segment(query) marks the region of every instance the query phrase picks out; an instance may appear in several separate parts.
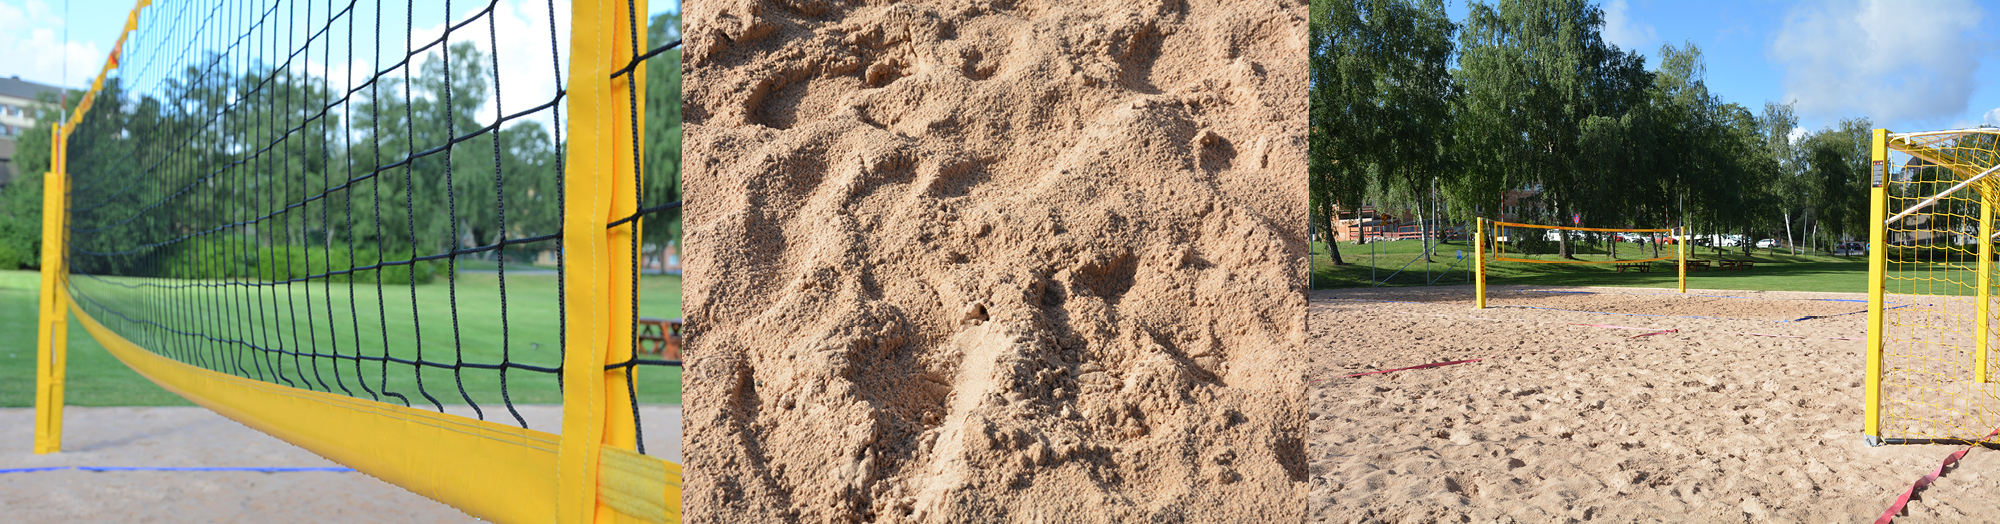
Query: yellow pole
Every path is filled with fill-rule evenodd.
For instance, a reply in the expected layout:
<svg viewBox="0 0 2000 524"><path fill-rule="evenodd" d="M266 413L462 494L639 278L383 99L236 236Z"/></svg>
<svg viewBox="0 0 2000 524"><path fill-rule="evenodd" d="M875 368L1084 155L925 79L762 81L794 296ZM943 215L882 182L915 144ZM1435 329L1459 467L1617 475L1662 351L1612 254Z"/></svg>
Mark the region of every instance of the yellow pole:
<svg viewBox="0 0 2000 524"><path fill-rule="evenodd" d="M1475 250L1476 269L1475 304L1475 309L1485 309L1487 302L1486 283L1484 218L1476 219Z"/></svg>
<svg viewBox="0 0 2000 524"><path fill-rule="evenodd" d="M1974 371L1975 383L1988 383L1987 354L1989 343L1991 313L1990 294L1991 284L1992 235L1993 207L1999 199L1993 192L1982 190L1979 230L1978 257L1976 284L1975 356Z"/></svg>
<svg viewBox="0 0 2000 524"><path fill-rule="evenodd" d="M59 122L51 130L51 167L44 180L42 248L37 356L36 419L34 454L60 453L64 387L66 371L67 307L64 301L63 256L65 252L64 222L66 217L66 131Z"/></svg>
<svg viewBox="0 0 2000 524"><path fill-rule="evenodd" d="M1684 228L1680 228L1673 230L1676 237L1676 251L1678 259L1678 290L1681 294L1686 292L1688 266L1687 262L1688 254L1688 241Z"/></svg>
<svg viewBox="0 0 2000 524"><path fill-rule="evenodd" d="M633 351L631 306L635 291L632 241L638 231L635 222L607 231L609 222L633 214L637 208L638 167L633 156L644 125L635 119L643 110L633 98L643 99L643 66L614 80L609 75L633 60L644 41L645 0L628 5L594 2L573 2L569 110L563 226L565 298L569 313L564 364L563 418L558 460L557 523L572 524L619 521L619 511L607 505L603 489L618 493L619 472L602 470L601 462L635 457L635 422L624 369L606 369L607 365L627 360ZM674 515L679 515L680 500L664 501Z"/></svg>
<svg viewBox="0 0 2000 524"><path fill-rule="evenodd" d="M1887 202L1885 182L1888 175L1887 158L1887 130L1875 129L1871 140L1869 242L1867 247L1869 272L1865 374L1865 394L1864 439L1870 446L1882 444L1880 428L1884 341L1884 297L1886 273L1886 230Z"/></svg>

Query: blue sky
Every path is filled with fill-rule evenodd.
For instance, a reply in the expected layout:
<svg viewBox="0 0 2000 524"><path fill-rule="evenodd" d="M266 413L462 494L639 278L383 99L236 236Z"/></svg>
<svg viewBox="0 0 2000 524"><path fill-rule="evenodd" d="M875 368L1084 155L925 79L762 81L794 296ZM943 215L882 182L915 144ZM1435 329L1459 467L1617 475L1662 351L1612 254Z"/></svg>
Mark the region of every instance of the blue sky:
<svg viewBox="0 0 2000 524"><path fill-rule="evenodd" d="M1605 38L1620 47L1647 55L1647 68L1656 68L1661 45L1698 45L1705 57L1708 89L1726 100L1760 111L1765 102L1795 102L1802 129L1815 130L1836 124L1843 118L1868 117L1879 127L1908 131L1969 127L1985 123L2000 125L2000 64L1993 63L1999 34L1980 30L2000 16L2000 0L1978 1L1955 0L1887 1L1819 0L1795 1L1740 0L1732 1L1612 0L1600 3L1606 14ZM1447 0L1452 19L1463 22L1467 9L1466 0Z"/></svg>
<svg viewBox="0 0 2000 524"><path fill-rule="evenodd" d="M1760 110L1766 101L1796 102L1801 127L1816 130L1850 117L1869 117L1879 126L1908 131L2000 124L2000 64L1991 63L2000 50L2000 32L1979 31L2000 16L2000 0L1930 0L1892 2L1888 0L1724 1L1610 0L1600 4L1606 12L1605 38L1622 48L1639 50L1648 57L1648 67L1656 67L1660 45L1691 43L1703 49L1709 88L1725 100ZM40 82L82 86L100 65L133 2L129 0L0 0L0 77L16 75ZM545 0L502 0L502 4L518 4L518 14L547 9ZM1446 0L1453 19L1463 22L1467 0ZM442 12L418 18L419 29L438 26ZM654 1L653 10L676 9L678 2ZM459 2L466 11L479 7L475 2ZM67 77L60 72L65 57L69 61Z"/></svg>
<svg viewBox="0 0 2000 524"><path fill-rule="evenodd" d="M131 0L0 0L0 77L16 76L41 83L83 88L96 75L123 28L124 20L135 3ZM551 0L499 0L494 17L500 56L503 61L500 80L515 100L547 99L558 89L547 72L554 70L548 27L557 26L558 40L567 43L569 0L553 0L554 20L550 18ZM375 56L344 57L335 52L329 59L308 60L302 67L331 79L366 78L365 72L399 59L404 32L415 33L419 42L441 35L446 17L442 2L419 1L414 15L402 13L402 2L382 2L383 33L388 38ZM491 53L494 39L488 37L485 24L478 23L452 35L452 42L468 41ZM486 2L462 1L453 3L451 19L457 22L486 7ZM373 2L358 2L356 19L372 21L376 16ZM654 0L648 4L654 13L678 10L678 0ZM339 27L330 35L334 49L342 49L349 35ZM128 48L127 64L145 62L147 50ZM285 5L316 5L314 18L323 18L327 2L311 1ZM147 33L146 22L132 36L134 42L146 42ZM157 51L171 57L184 57L191 54L162 47ZM375 31L358 26L355 36L373 39ZM325 56L323 44L311 54ZM557 50L567 59L566 45Z"/></svg>

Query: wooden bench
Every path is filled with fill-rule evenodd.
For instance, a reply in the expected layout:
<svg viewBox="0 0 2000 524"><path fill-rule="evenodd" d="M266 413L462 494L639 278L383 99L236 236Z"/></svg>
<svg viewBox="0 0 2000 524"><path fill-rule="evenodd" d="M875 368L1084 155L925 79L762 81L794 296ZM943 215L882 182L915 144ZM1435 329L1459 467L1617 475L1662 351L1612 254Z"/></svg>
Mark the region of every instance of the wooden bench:
<svg viewBox="0 0 2000 524"><path fill-rule="evenodd" d="M659 355L668 360L681 361L682 333L683 323L681 319L665 319L640 317L637 321L640 327L638 338L639 351L643 354Z"/></svg>
<svg viewBox="0 0 2000 524"><path fill-rule="evenodd" d="M1688 260L1687 263L1691 271L1700 271L1708 268L1710 264L1710 261L1700 260Z"/></svg>
<svg viewBox="0 0 2000 524"><path fill-rule="evenodd" d="M1616 264L1617 272L1624 273L1629 269L1635 269L1641 272L1650 272L1651 268L1651 264L1639 263L1633 264Z"/></svg>
<svg viewBox="0 0 2000 524"><path fill-rule="evenodd" d="M1754 262L1750 260L1725 260L1720 262L1722 269L1731 270L1746 270L1750 269L1754 266Z"/></svg>

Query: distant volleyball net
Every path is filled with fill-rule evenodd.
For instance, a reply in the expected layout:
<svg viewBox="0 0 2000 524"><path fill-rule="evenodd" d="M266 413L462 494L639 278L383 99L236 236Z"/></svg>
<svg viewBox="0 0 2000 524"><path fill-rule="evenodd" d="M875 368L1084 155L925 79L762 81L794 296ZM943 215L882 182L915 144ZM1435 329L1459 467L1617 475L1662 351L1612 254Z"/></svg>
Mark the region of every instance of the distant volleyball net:
<svg viewBox="0 0 2000 524"><path fill-rule="evenodd" d="M52 135L52 170L44 177L45 216L35 450L60 452L68 314L122 362L164 387L214 411L358 470L493 522L680 522L680 466L648 449L642 406L678 399L679 344L664 344L679 314L677 277L645 275L665 271L681 206L677 177L655 149L679 142L648 127L649 76L679 73L678 28L649 28L646 2L548 4L426 4L140 1L98 79ZM667 103L678 121L677 87Z"/></svg>
<svg viewBox="0 0 2000 524"><path fill-rule="evenodd" d="M1996 206L2000 205L2000 129L1977 129L1906 133L1874 131L1870 171L1869 296L1864 434L1870 445L1988 440L2000 422L2000 370L1995 369L1994 291L1995 279Z"/></svg>
<svg viewBox="0 0 2000 524"><path fill-rule="evenodd" d="M1591 228L1503 222L1479 219L1475 231L1475 308L1487 307L1488 264L1499 262L1541 264L1588 264L1615 265L1620 271L1633 270L1650 272L1656 265L1678 271L1680 291L1685 292L1687 262L1686 237L1676 229Z"/></svg>

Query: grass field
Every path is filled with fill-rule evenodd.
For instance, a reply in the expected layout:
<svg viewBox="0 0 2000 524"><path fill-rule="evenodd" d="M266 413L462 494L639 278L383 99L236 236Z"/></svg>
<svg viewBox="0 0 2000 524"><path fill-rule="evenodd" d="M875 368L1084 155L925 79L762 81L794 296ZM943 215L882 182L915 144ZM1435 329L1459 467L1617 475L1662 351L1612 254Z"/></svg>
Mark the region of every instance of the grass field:
<svg viewBox="0 0 2000 524"><path fill-rule="evenodd" d="M1414 240L1374 242L1363 246L1341 241L1338 246L1347 266L1333 266L1324 243L1314 243L1312 284L1315 289L1370 287L1382 281L1381 287L1466 284L1470 282L1473 246L1461 241L1437 246L1426 275L1426 264L1419 258L1423 243ZM1688 284L1691 288L1844 292L1866 292L1866 256L1792 255L1783 250L1756 249L1748 259L1756 262L1753 269L1745 271L1691 271ZM1618 273L1613 265L1497 262L1488 265L1488 284L1589 286L1672 287L1678 280L1671 261L1654 263L1655 271ZM1730 248L1726 254L1709 247L1696 247L1692 257L1697 260L1746 259L1738 248ZM1650 247L1641 252L1639 244L1619 244L1621 259L1651 257ZM1602 245L1578 245L1579 257L1588 260L1606 260ZM1669 254L1669 246L1664 246L1661 254ZM1456 258L1461 250L1465 259ZM1556 259L1547 255L1535 258Z"/></svg>
<svg viewBox="0 0 2000 524"><path fill-rule="evenodd" d="M98 320L142 346L168 356L277 383L401 403L384 392L399 393L413 405L466 404L466 397L486 409L501 402L501 373L491 370L423 367L419 373L412 365L260 353L247 346L347 355L382 356L385 346L392 357L447 362L499 364L504 352L510 362L553 368L559 361L560 311L555 275L511 275L507 278L504 332L497 275L461 273L454 288L444 280L417 286L376 286L372 284L322 283L253 287L195 287L205 282L131 278L103 279L78 276L72 280L86 309L112 308L134 319L152 319L171 328L244 343L212 343L125 320L114 314L97 314ZM0 406L32 406L35 332L37 273L0 271L0 374ZM69 404L76 405L171 405L186 404L122 366L73 323L71 327ZM681 315L679 276L649 276L641 279L641 316L676 318ZM517 403L558 403L561 397L554 375L513 369L506 374L508 398ZM680 368L640 367L637 380L640 403L680 403ZM170 288L174 301L160 299Z"/></svg>

